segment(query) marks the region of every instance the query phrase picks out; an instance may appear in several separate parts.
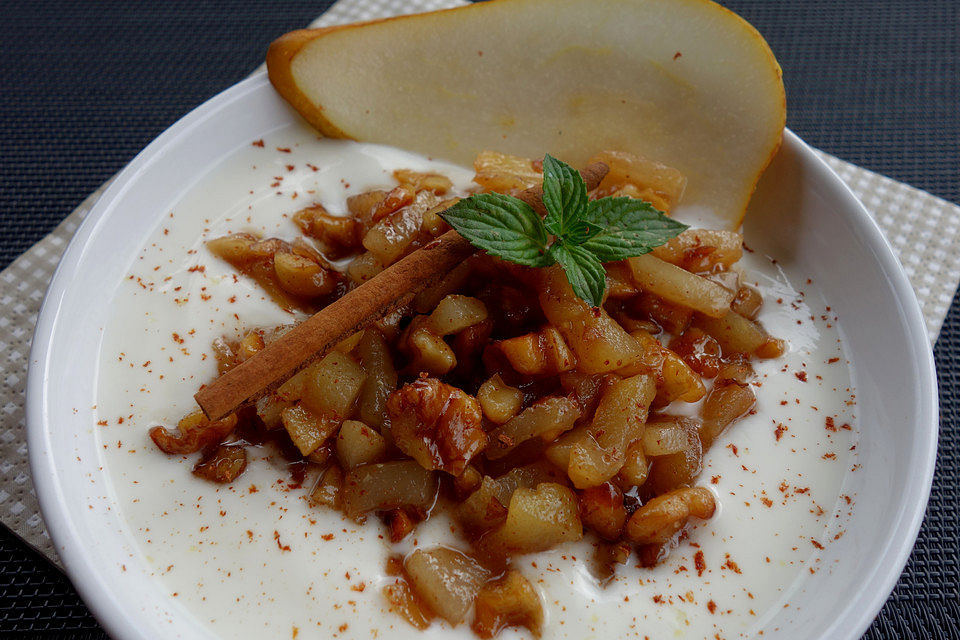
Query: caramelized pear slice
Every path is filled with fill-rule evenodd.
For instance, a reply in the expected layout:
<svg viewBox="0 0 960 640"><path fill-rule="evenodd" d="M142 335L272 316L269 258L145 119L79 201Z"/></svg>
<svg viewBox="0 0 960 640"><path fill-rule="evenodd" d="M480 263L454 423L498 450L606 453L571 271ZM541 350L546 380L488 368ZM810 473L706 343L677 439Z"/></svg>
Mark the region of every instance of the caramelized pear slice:
<svg viewBox="0 0 960 640"><path fill-rule="evenodd" d="M600 148L633 152L677 168L688 180L678 215L711 226L738 228L755 183L779 146L785 122L785 97L780 68L762 36L739 16L708 0L550 0L497 0L454 9L331 28L294 31L273 42L266 59L271 81L281 95L324 135L388 144L467 165L485 148L537 159L547 152L580 167Z"/></svg>

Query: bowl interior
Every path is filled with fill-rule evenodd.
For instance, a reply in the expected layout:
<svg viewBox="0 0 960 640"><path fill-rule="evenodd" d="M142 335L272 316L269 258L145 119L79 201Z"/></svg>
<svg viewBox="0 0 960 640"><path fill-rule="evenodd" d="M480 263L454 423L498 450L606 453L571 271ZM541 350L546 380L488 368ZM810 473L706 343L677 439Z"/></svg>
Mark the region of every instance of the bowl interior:
<svg viewBox="0 0 960 640"><path fill-rule="evenodd" d="M772 616L766 624L764 638L858 638L889 594L911 547L922 516L933 467L937 425L935 380L929 344L912 290L880 232L846 188L803 142L787 131L783 147L762 180L747 217L746 240L751 247L798 265L815 278L837 311L854 368L861 430L859 468L847 477L844 492L857 498L846 535L824 552L820 577L804 581L790 597L790 606ZM48 527L74 585L109 633L118 638L210 637L209 633L154 579L127 529L109 481L100 469L100 446L91 408L96 401L97 381L93 371L109 309L96 301L110 298L158 218L226 154L296 118L260 75L238 85L195 110L152 143L126 169L98 203L68 249L50 287L39 321L31 358L28 397L29 446L35 483Z"/></svg>
<svg viewBox="0 0 960 640"><path fill-rule="evenodd" d="M842 538L829 545L821 557L820 570L826 579L810 580L792 594L789 607L774 617L766 627L766 638L859 638L874 618L897 580L915 539L925 507L934 463L938 424L936 382L931 351L915 296L883 235L846 186L803 142L788 130L782 148L762 178L749 207L744 226L745 242L784 263L793 263L812 277L840 320L841 333L851 362L860 435L855 469L848 473L841 493L853 497L853 515Z"/></svg>

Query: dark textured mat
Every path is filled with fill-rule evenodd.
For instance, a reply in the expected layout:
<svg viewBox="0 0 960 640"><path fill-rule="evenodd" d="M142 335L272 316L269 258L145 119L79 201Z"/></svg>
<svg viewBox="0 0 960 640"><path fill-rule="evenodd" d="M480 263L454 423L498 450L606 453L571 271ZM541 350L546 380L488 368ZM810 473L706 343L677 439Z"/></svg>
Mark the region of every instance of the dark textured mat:
<svg viewBox="0 0 960 640"><path fill-rule="evenodd" d="M42 238L90 192L118 170L156 135L196 105L241 79L261 61L267 43L279 34L307 23L330 3L322 1L273 0L261 3L236 3L212 0L172 0L155 3L108 0L88 3L22 0L5 4L0 27L0 88L0 268ZM960 203L960 6L953 0L728 0L723 3L753 22L770 42L783 67L788 93L789 125L807 141L838 156ZM927 517L905 574L866 638L960 638L960 545L957 376L960 371L960 305L956 299L936 349L941 384L942 422L939 464ZM66 579L0 526L0 636L9 637L93 639L104 636Z"/></svg>

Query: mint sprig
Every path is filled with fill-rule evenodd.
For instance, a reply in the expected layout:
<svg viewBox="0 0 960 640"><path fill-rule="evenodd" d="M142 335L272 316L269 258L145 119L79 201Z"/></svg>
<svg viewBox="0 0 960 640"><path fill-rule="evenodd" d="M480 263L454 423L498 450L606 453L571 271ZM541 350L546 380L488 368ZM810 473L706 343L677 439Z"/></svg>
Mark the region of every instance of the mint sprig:
<svg viewBox="0 0 960 640"><path fill-rule="evenodd" d="M505 260L531 267L545 267L559 262L575 294L594 308L602 304L606 283L603 262L616 261L644 254L684 231L687 226L670 218L645 201L623 197L606 197L590 202L583 179L578 171L547 154L543 162L543 202L548 214L542 221L529 204L512 196L495 193L479 194L463 199L439 215L473 245Z"/></svg>

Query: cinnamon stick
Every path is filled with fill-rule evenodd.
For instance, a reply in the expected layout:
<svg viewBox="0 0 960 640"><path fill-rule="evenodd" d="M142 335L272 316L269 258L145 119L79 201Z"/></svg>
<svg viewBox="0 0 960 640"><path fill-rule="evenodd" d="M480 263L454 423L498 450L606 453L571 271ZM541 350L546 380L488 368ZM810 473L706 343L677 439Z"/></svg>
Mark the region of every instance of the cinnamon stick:
<svg viewBox="0 0 960 640"><path fill-rule="evenodd" d="M195 394L195 399L209 419L218 420L277 386L310 363L323 355L342 340L409 302L416 293L425 288L478 250L455 231L449 231L430 243L408 255L290 330L250 358L224 374ZM589 190L595 189L609 170L604 163L594 163L580 171ZM542 215L546 213L542 200L542 188L536 187L523 192L518 196Z"/></svg>

